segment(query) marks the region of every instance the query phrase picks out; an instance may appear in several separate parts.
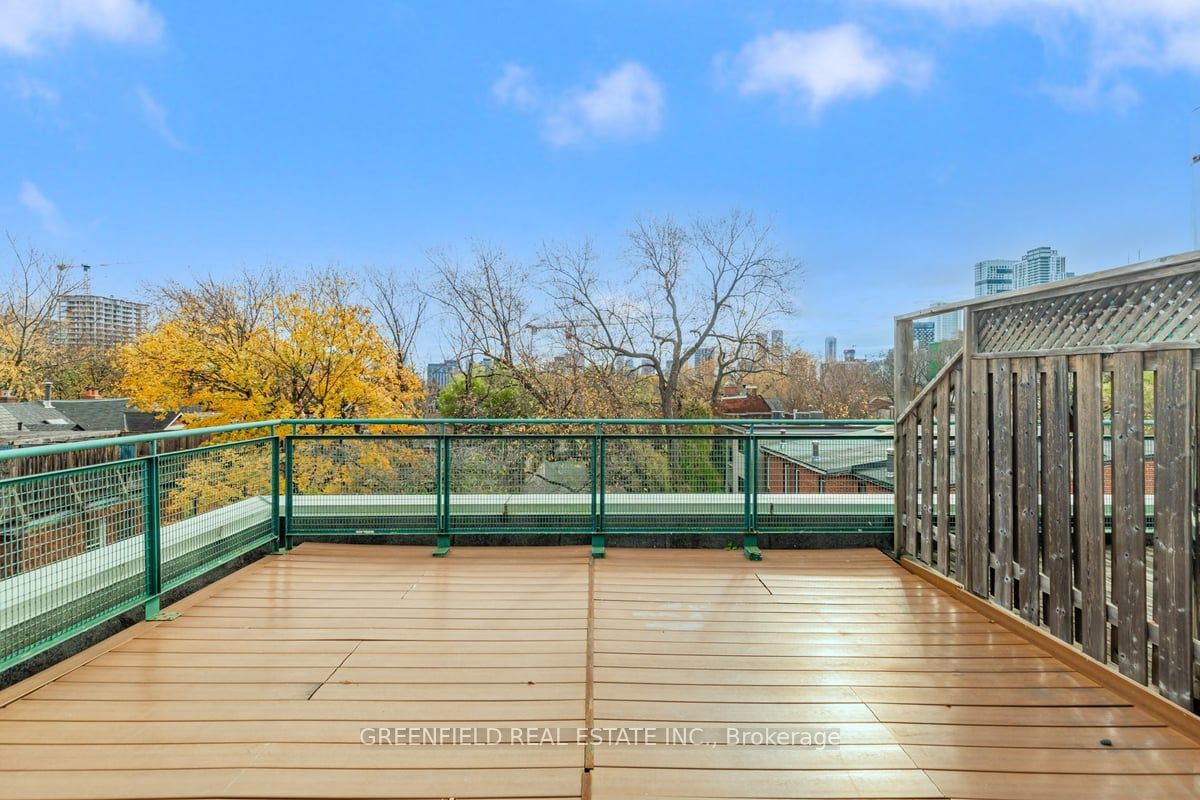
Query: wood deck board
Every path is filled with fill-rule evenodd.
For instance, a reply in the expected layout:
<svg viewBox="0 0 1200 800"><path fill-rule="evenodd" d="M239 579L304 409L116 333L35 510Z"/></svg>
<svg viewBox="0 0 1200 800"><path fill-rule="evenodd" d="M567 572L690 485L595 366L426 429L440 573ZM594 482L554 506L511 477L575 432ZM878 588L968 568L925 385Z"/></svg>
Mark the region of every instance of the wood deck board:
<svg viewBox="0 0 1200 800"><path fill-rule="evenodd" d="M1148 712L872 550L772 551L756 565L724 551L616 550L590 566L586 548L456 548L448 559L430 559L427 548L306 543L287 555L259 562L189 605L175 622L148 624L0 708L0 798L373 798L377 797L542 798L888 798L1186 797L1200 795L1200 746ZM362 746L361 731L375 726L498 728L494 746ZM600 728L590 748L523 744L523 728L554 728L566 742L589 720ZM686 734L694 744L630 744L623 735L631 726ZM793 737L791 745L731 744L766 729ZM803 742L837 731L839 746L817 747Z"/></svg>

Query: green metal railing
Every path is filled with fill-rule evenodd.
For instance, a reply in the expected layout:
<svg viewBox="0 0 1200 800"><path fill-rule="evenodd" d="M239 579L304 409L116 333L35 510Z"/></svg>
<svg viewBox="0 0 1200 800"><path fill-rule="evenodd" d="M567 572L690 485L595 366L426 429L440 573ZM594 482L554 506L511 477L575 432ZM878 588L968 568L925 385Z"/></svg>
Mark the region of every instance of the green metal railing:
<svg viewBox="0 0 1200 800"><path fill-rule="evenodd" d="M639 533L703 533L740 536L746 557L759 559L758 532L892 530L890 431L874 429L881 421L593 420L284 420L0 451L0 462L119 445L147 444L148 454L100 464L0 480L0 670L19 663L105 620L142 606L148 620L159 615L160 595L248 551L268 545L284 551L301 538L420 534L437 538L436 556L448 554L453 536L498 534L576 534L591 538L594 556L603 558L606 536ZM205 445L168 453L157 452L161 440L204 436Z"/></svg>

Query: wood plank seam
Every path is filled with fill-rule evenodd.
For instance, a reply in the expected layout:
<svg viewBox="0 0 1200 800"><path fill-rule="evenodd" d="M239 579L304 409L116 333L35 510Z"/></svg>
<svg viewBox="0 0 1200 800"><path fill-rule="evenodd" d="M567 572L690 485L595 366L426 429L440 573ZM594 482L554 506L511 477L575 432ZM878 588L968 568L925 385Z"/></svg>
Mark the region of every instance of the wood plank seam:
<svg viewBox="0 0 1200 800"><path fill-rule="evenodd" d="M89 647L82 651L0 691L0 709L69 673L88 664L126 642L137 638L147 631L169 623L171 621L142 620ZM265 567L269 559L282 558L283 554L269 554L260 559L245 566L182 598L168 607L163 612L183 612L242 579L247 575Z"/></svg>
<svg viewBox="0 0 1200 800"><path fill-rule="evenodd" d="M1106 664L1096 660L1014 614L968 592L952 581L908 557L900 561L902 567L971 607L986 617L1019 635L1054 658L1094 680L1200 744L1200 717L1121 674Z"/></svg>

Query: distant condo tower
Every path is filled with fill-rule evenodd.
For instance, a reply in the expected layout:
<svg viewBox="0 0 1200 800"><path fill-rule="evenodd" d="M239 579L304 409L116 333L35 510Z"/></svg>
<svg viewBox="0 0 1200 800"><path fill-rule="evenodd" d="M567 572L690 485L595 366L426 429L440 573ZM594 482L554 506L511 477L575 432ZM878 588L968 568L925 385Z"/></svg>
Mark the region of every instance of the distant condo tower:
<svg viewBox="0 0 1200 800"><path fill-rule="evenodd" d="M1044 246L1028 250L1017 263L1013 274L1014 290L1060 280L1069 276L1066 270L1066 258L1062 256L1053 248Z"/></svg>
<svg viewBox="0 0 1200 800"><path fill-rule="evenodd" d="M1014 288L1014 270L1018 262L1012 260L993 259L977 262L974 266L975 297L981 297L988 296L1010 291Z"/></svg>
<svg viewBox="0 0 1200 800"><path fill-rule="evenodd" d="M837 362L837 338L832 336L827 336L825 340L824 362L829 363Z"/></svg>
<svg viewBox="0 0 1200 800"><path fill-rule="evenodd" d="M1056 281L1072 276L1066 269L1066 258L1048 245L1028 250L1019 260L993 259L977 262L974 266L975 297L984 297Z"/></svg>
<svg viewBox="0 0 1200 800"><path fill-rule="evenodd" d="M99 347L106 348L131 341L144 331L148 322L149 305L123 299L89 294L73 294L61 297L56 308L58 326L57 338L68 347Z"/></svg>

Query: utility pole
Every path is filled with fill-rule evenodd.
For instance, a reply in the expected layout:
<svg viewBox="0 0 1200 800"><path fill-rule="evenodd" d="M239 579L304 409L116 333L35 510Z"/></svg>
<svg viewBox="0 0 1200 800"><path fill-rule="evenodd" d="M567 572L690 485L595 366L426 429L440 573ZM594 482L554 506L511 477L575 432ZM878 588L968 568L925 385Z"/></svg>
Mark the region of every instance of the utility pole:
<svg viewBox="0 0 1200 800"><path fill-rule="evenodd" d="M1192 195L1193 207L1192 212L1193 234L1193 249L1200 249L1200 106L1193 109L1192 140L1192 153L1190 161L1192 176Z"/></svg>

